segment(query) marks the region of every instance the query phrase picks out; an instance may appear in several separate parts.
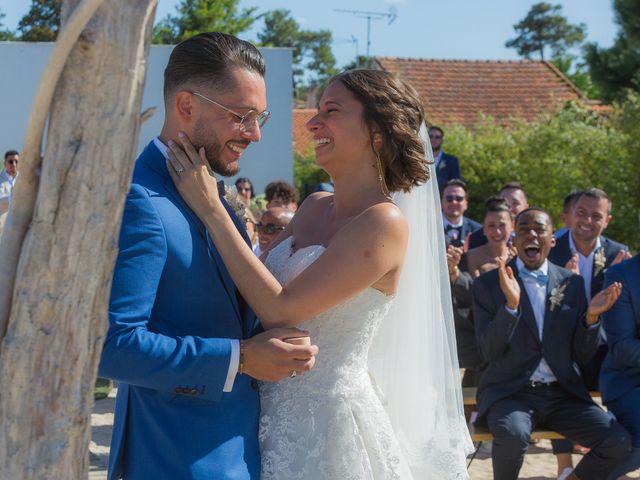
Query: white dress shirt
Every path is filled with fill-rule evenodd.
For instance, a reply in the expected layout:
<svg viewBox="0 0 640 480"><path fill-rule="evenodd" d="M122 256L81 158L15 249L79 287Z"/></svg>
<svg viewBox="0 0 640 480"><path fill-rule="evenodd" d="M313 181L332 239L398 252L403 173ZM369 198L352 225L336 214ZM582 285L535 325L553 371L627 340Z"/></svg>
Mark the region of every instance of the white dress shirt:
<svg viewBox="0 0 640 480"><path fill-rule="evenodd" d="M521 279L531 304L536 322L540 340L542 340L544 327L546 304L547 285L539 285L537 281L531 277L521 277ZM547 362L543 356L536 369L530 377L531 381L547 383L557 381L557 379ZM538 270L543 274L548 275L548 261L546 260ZM526 268L520 258L516 258L516 264L518 269ZM515 313L512 309L507 309L513 314Z"/></svg>
<svg viewBox="0 0 640 480"><path fill-rule="evenodd" d="M578 254L579 262L579 274L583 277L586 297L589 301L591 298L591 287L593 272L594 254L601 246L600 236L598 237L595 246L588 256L582 255L577 249L573 240L572 232L569 230L569 244L572 255Z"/></svg>
<svg viewBox="0 0 640 480"><path fill-rule="evenodd" d="M231 343L231 355L226 380L223 388L223 392L228 392L232 391L236 375L238 374L239 364L240 343L238 339L230 339ZM165 159L168 159L168 147L162 143L158 137L154 137L153 141L157 148L161 152Z"/></svg>

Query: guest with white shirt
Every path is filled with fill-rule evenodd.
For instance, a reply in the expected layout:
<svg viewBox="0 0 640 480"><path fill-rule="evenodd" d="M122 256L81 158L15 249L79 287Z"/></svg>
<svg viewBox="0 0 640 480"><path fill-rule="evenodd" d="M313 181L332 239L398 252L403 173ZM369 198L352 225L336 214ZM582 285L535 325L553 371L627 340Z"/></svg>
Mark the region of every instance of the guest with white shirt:
<svg viewBox="0 0 640 480"><path fill-rule="evenodd" d="M557 237L556 244L549 254L549 261L559 266L565 267L583 278L585 293L588 301L602 289L605 273L610 266L618 263L630 257L629 248L602 235L612 218L611 212L612 204L605 191L595 188L591 188L580 193L579 197L575 200L570 221L572 228L564 235ZM588 388L597 390L600 367L607 351L606 340L603 336L598 351L583 373Z"/></svg>
<svg viewBox="0 0 640 480"><path fill-rule="evenodd" d="M611 308L620 294L621 284L615 283L595 296L588 306L584 292L584 282L581 277L549 262L546 258L555 243L550 216L541 209L531 208L521 212L516 219L514 243L518 256L507 265L502 261L499 268L481 275L473 284L473 299L477 341L481 354L489 365L480 380L477 397L479 422L487 424L494 437L492 455L494 480L516 480L531 438L532 430L539 427L551 429L592 449L572 471L565 472L561 478L588 480L602 479L630 453L630 437L627 431L592 401L581 377L579 366L588 361L598 346L599 316Z"/></svg>
<svg viewBox="0 0 640 480"><path fill-rule="evenodd" d="M435 162L435 168L439 190L443 192L444 186L449 180L461 178L458 158L442 151L442 146L444 139L444 133L442 128L434 125L429 128L429 136Z"/></svg>
<svg viewBox="0 0 640 480"><path fill-rule="evenodd" d="M468 208L468 186L462 179L453 179L446 182L442 191L442 196L441 201L443 217L443 225L445 233L445 239L448 246L460 247L464 246L466 240L469 235L475 231L481 228L480 224L464 216Z"/></svg>
<svg viewBox="0 0 640 480"><path fill-rule="evenodd" d="M0 215L5 213L8 211L11 200L13 190L18 174L19 153L15 150L8 150L4 156L4 168L0 175Z"/></svg>

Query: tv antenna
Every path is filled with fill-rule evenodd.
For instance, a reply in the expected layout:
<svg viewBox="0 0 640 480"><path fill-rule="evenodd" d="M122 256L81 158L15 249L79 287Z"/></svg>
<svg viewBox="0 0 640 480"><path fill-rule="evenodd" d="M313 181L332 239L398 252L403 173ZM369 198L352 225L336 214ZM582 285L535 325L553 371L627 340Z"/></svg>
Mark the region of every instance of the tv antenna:
<svg viewBox="0 0 640 480"><path fill-rule="evenodd" d="M371 20L379 20L388 19L387 25L391 25L397 17L397 11L395 7L391 6L388 12L377 12L365 11L342 9L336 9L333 11L344 13L350 13L354 15L358 18L363 18L367 20L367 40L366 53L367 59L370 55L370 48L371 42L370 38Z"/></svg>

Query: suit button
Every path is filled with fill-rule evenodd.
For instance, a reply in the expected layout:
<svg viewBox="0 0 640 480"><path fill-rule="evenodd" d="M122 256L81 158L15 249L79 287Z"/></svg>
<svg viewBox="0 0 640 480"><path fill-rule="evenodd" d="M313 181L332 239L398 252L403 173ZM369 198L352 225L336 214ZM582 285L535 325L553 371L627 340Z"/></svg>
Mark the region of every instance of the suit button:
<svg viewBox="0 0 640 480"><path fill-rule="evenodd" d="M192 395L196 395L198 394L198 390L196 388L192 388L191 390L190 388L190 394Z"/></svg>
<svg viewBox="0 0 640 480"><path fill-rule="evenodd" d="M254 379L252 379L250 383L252 389L257 390L258 388L258 381Z"/></svg>

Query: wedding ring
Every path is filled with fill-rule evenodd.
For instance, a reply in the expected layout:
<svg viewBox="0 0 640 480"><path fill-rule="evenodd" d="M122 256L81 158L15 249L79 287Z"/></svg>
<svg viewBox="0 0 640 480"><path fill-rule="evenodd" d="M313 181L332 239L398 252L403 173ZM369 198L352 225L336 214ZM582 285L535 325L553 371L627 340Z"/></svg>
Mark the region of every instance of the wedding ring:
<svg viewBox="0 0 640 480"><path fill-rule="evenodd" d="M180 175L186 170L183 168L178 168L180 169L176 169L176 173L179 175Z"/></svg>
<svg viewBox="0 0 640 480"><path fill-rule="evenodd" d="M291 375L290 373L290 378L294 378L298 375L297 374L295 370L292 370Z"/></svg>

